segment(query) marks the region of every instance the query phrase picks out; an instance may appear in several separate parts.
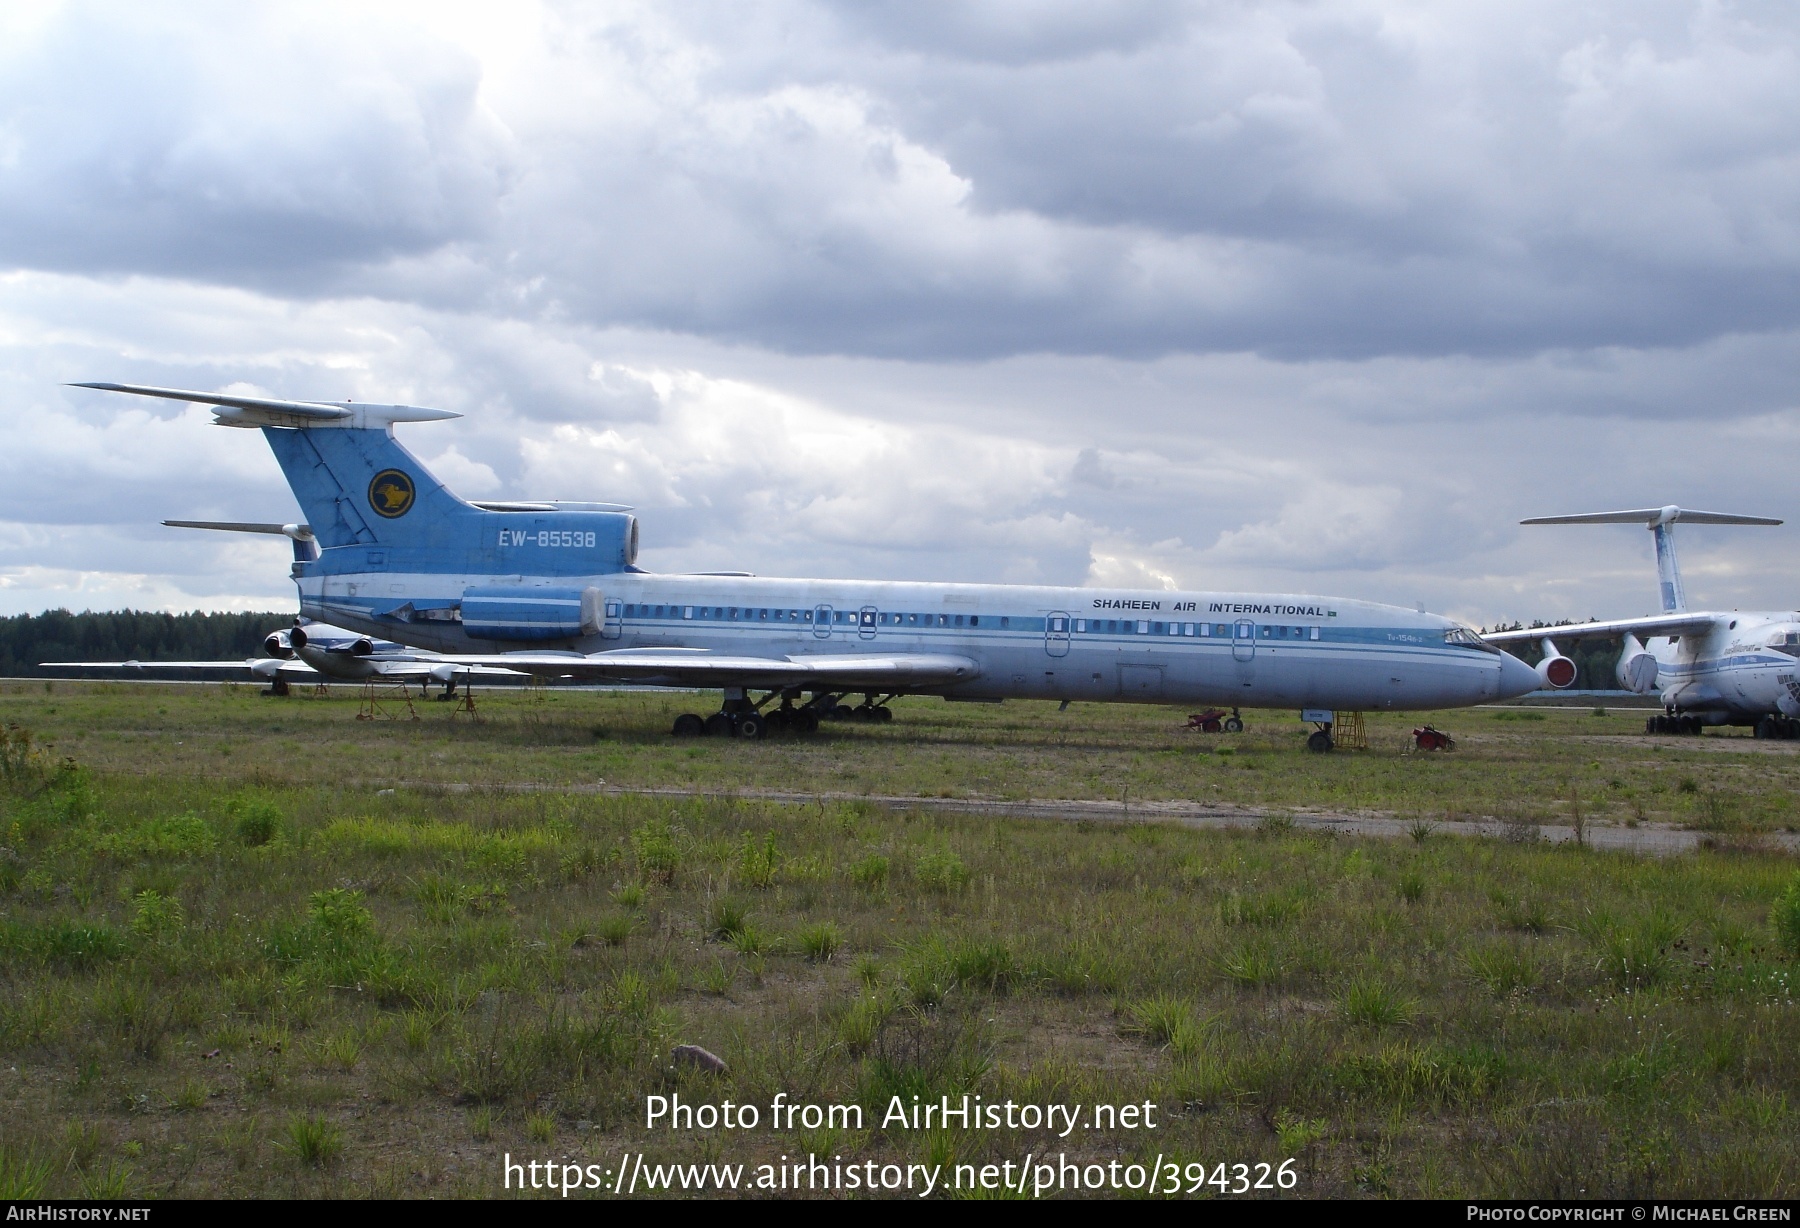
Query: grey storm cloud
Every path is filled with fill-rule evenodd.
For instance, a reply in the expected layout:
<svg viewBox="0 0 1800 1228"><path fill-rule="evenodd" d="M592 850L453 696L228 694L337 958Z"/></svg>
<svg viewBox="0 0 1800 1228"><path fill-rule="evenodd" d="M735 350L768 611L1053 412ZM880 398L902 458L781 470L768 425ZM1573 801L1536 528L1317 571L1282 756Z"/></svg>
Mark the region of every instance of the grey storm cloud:
<svg viewBox="0 0 1800 1228"><path fill-rule="evenodd" d="M1125 4L692 5L662 12L612 5L544 11L530 64L493 67L417 23L345 9L65 5L0 55L0 258L31 268L191 277L292 294L365 294L519 315L681 331L796 351L962 359L1041 351L1124 354L1246 349L1281 356L1532 352L1553 346L1684 345L1728 332L1791 326L1800 307L1800 127L1799 19L1781 6L1689 4L1227 5L1141 2Z"/></svg>

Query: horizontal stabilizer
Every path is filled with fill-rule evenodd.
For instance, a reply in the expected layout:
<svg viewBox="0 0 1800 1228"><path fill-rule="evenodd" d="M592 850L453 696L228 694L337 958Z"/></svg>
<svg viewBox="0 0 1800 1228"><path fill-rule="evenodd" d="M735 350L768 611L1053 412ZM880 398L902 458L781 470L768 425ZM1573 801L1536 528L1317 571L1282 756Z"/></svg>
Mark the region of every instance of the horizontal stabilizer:
<svg viewBox="0 0 1800 1228"><path fill-rule="evenodd" d="M103 382L82 382L69 386L212 405L221 424L251 427L305 427L328 426L379 428L398 422L438 421L462 416L455 412L421 407L347 402L311 402L191 391Z"/></svg>
<svg viewBox="0 0 1800 1228"><path fill-rule="evenodd" d="M1672 506L1657 508L1530 518L1521 521L1521 525L1637 523L1652 526L1675 523L1776 526L1783 523L1781 519L1685 509Z"/></svg>
<svg viewBox="0 0 1800 1228"><path fill-rule="evenodd" d="M314 535L308 525L250 522L229 522L174 520L163 520L162 524L167 527L191 528L233 532L278 535L302 541L311 541Z"/></svg>

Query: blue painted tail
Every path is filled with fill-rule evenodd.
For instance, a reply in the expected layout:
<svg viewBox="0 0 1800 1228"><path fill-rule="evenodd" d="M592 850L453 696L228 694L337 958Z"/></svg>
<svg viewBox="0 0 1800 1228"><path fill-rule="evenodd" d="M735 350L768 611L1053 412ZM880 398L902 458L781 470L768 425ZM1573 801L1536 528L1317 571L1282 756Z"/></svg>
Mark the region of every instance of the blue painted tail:
<svg viewBox="0 0 1800 1228"><path fill-rule="evenodd" d="M328 428L302 429L263 427L263 431L320 545L326 549L360 544L399 547L478 548L480 511L455 496L385 429Z"/></svg>

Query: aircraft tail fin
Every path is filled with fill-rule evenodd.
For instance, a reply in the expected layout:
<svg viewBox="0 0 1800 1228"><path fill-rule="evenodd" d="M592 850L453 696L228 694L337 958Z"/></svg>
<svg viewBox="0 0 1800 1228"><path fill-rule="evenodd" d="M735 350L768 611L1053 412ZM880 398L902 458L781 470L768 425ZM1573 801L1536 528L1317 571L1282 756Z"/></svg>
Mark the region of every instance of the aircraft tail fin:
<svg viewBox="0 0 1800 1228"><path fill-rule="evenodd" d="M264 434L308 520L311 531L325 548L359 544L397 546L473 546L448 539L455 524L469 523L476 510L453 494L385 429L334 427L323 429L263 428Z"/></svg>
<svg viewBox="0 0 1800 1228"><path fill-rule="evenodd" d="M1662 607L1665 612L1677 613L1686 611L1686 599L1673 540L1673 524L1680 523L1775 526L1783 523L1781 519L1686 509L1671 505L1660 508L1528 518L1519 523L1526 525L1643 523L1654 533Z"/></svg>
<svg viewBox="0 0 1800 1228"><path fill-rule="evenodd" d="M355 566L376 571L404 566L414 571L510 573L528 566L534 575L585 575L636 567L637 524L622 505L558 500L470 503L456 496L393 436L394 423L437 421L461 415L417 406L303 401L108 383L86 383L73 386L213 405L219 425L261 428L305 516L306 524L278 525L244 522L173 522L188 527L286 535L294 540L297 565L321 559L320 551L361 546L382 548L358 553Z"/></svg>

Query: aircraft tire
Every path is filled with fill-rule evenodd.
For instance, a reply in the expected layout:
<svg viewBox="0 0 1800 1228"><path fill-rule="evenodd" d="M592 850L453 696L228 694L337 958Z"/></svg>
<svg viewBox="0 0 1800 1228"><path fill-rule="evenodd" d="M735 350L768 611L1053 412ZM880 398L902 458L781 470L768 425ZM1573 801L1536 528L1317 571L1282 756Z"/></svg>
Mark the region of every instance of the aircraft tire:
<svg viewBox="0 0 1800 1228"><path fill-rule="evenodd" d="M702 736L707 732L704 719L697 714L687 713L679 716L675 719L672 730L673 737L695 737Z"/></svg>
<svg viewBox="0 0 1800 1228"><path fill-rule="evenodd" d="M882 706L872 709L872 718L882 723L892 722L893 718L893 713L891 709L885 706Z"/></svg>
<svg viewBox="0 0 1800 1228"><path fill-rule="evenodd" d="M1244 728L1243 722L1238 716L1233 716L1226 719L1223 724L1224 733L1241 733Z"/></svg>
<svg viewBox="0 0 1800 1228"><path fill-rule="evenodd" d="M758 713L747 713L738 719L735 731L739 737L748 740L758 740L766 736L768 729L768 721Z"/></svg>
<svg viewBox="0 0 1800 1228"><path fill-rule="evenodd" d="M1334 745L1330 734L1322 730L1313 732L1308 738L1306 743L1308 752L1322 754L1331 752Z"/></svg>
<svg viewBox="0 0 1800 1228"><path fill-rule="evenodd" d="M706 717L703 723L703 733L708 736L729 736L734 732L731 717L722 711Z"/></svg>
<svg viewBox="0 0 1800 1228"><path fill-rule="evenodd" d="M795 713L792 727L799 732L807 734L816 733L819 727L819 718L817 714L809 709L803 709Z"/></svg>
<svg viewBox="0 0 1800 1228"><path fill-rule="evenodd" d="M1753 737L1760 740L1776 739L1779 735L1774 717L1764 715L1757 720L1753 730Z"/></svg>

